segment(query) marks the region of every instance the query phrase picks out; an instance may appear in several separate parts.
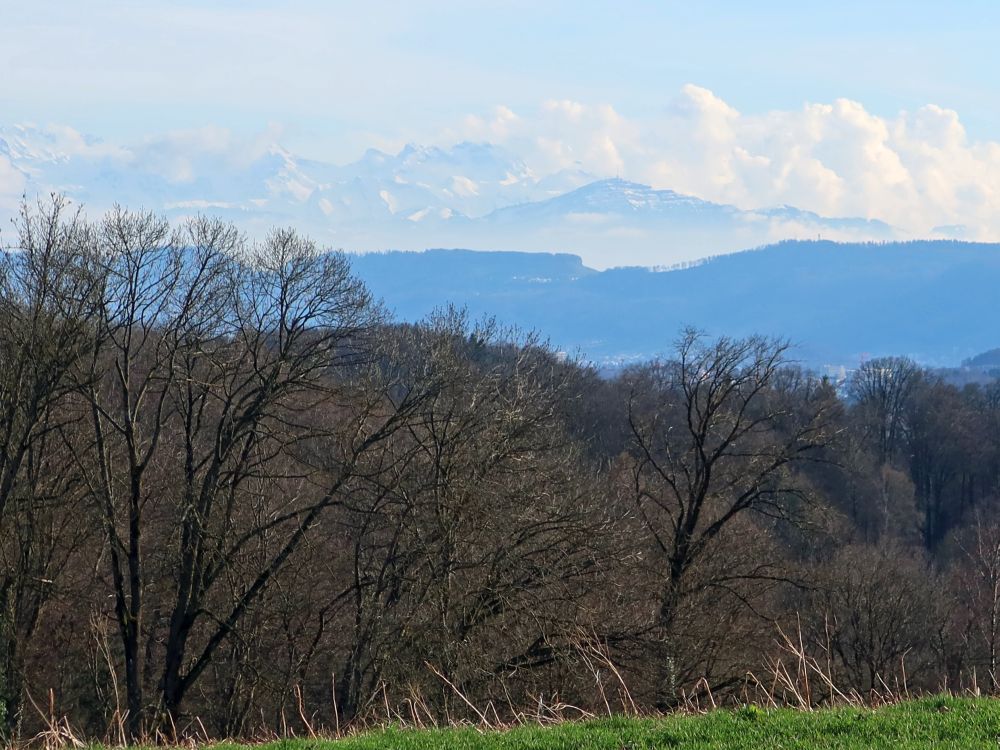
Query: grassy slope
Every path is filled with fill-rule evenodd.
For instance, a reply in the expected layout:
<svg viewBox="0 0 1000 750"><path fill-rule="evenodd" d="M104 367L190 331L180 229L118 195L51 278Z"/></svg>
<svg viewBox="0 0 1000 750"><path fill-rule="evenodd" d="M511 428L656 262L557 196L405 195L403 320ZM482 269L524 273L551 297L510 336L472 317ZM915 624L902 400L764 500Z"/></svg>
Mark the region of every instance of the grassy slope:
<svg viewBox="0 0 1000 750"><path fill-rule="evenodd" d="M912 748L997 749L1000 745L1000 700L936 698L906 703L873 711L848 708L818 711L809 713L791 710L759 710L718 711L702 716L677 716L660 719L608 719L546 727L523 727L500 733L483 733L469 728L428 731L389 730L338 741L290 740L267 744L268 750L403 750L433 748L452 748L456 750L520 750L533 747L542 750L598 749L605 750L676 748L695 750L720 750L724 748L757 748L792 749L835 748L855 750L877 748L900 750ZM215 750L233 749L239 746L219 746Z"/></svg>

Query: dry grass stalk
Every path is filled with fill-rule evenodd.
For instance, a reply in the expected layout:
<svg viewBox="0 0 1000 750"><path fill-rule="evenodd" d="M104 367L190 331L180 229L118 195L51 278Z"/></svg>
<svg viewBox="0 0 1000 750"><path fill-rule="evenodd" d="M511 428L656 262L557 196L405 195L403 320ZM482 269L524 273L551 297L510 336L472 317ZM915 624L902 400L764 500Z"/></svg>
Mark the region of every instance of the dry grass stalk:
<svg viewBox="0 0 1000 750"><path fill-rule="evenodd" d="M485 714L478 708L459 690L457 686L440 671L428 662L425 662L426 667L432 672L448 686L462 702L478 716L484 727L491 728L496 728L487 718Z"/></svg>

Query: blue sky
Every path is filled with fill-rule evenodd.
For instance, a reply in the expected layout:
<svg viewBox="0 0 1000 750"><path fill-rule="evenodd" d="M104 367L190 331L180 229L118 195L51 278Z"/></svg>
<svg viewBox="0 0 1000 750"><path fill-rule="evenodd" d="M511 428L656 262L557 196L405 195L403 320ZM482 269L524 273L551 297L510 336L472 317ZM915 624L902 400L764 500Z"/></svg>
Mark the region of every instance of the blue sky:
<svg viewBox="0 0 1000 750"><path fill-rule="evenodd" d="M748 209L789 204L827 216L855 216L885 221L909 236L933 236L943 226L961 237L1000 240L1000 77L997 72L1000 1L972 0L948 4L918 0L811 2L770 1L606 2L455 0L350 2L227 0L213 2L126 0L0 0L0 138L29 140L0 159L0 208L13 206L26 191L120 185L157 186L153 206L235 204L246 188L249 163L287 148L301 164L261 182L239 203L242 212L291 200L307 210L329 179L300 172L302 158L346 165L372 147L396 154L407 142L447 148L462 141L494 144L523 166L525 185L579 173L590 179L616 176ZM483 195L507 187L506 178L480 184L467 174L448 174L465 191ZM115 195L125 203L147 200L143 195ZM10 130L17 125L33 126L31 137Z"/></svg>
<svg viewBox="0 0 1000 750"><path fill-rule="evenodd" d="M996 40L1000 27L1000 3L992 2L767 2L390 2L260 2L49 1L42 3L0 0L0 119L9 122L62 123L112 139L134 139L152 132L212 125L249 133L280 125L286 143L312 156L345 162L370 143L426 138L465 115L504 105L518 112L553 98L609 105L629 117L654 116L688 83L709 89L743 113L796 109L808 102L829 102L841 97L861 102L870 113L886 116L932 103L958 112L971 139L1000 138L1000 87L997 80Z"/></svg>

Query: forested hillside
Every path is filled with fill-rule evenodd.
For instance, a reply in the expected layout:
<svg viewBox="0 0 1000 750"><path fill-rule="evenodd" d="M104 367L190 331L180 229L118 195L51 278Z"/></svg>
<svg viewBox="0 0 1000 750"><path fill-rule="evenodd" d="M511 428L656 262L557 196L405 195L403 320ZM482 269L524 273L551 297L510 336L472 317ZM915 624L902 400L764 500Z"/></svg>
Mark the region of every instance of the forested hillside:
<svg viewBox="0 0 1000 750"><path fill-rule="evenodd" d="M599 363L644 360L665 352L676 331L691 324L715 335L745 336L757 333L786 337L796 344L795 357L813 367L832 365L852 368L865 358L904 354L929 365L952 366L1000 344L1000 328L995 319L995 290L1000 288L1000 245L944 241L892 243L802 242L788 242L711 259L691 267L665 271L634 267L594 271L573 255L456 251L368 254L352 258L357 273L402 319L415 321L447 301L466 306L475 314L495 315L509 323L546 332L554 345Z"/></svg>
<svg viewBox="0 0 1000 750"><path fill-rule="evenodd" d="M29 738L51 714L90 737L182 736L192 730L224 738L350 726L375 714L418 717L426 723L473 718L486 705L498 721L552 703L595 713L667 709L695 695L724 704L761 688L783 660L820 664L830 681L812 684L810 705L854 690L859 696L973 687L997 693L1000 652L1000 381L957 389L902 355L868 359L842 388L798 366L785 338L837 320L827 289L857 301L849 319L860 350L905 321L906 290L921 290L921 305L942 278L979 317L924 321L920 340L970 341L995 318L988 270L1000 267L986 247L786 245L669 274L627 269L595 275L565 256L543 258L547 277L610 285L627 304L609 332L640 329L662 355L608 378L528 334L447 306L417 322L394 321L359 277L394 257L351 259L285 229L255 244L218 219L196 219L173 227L156 215L119 210L91 223L58 200L25 209L0 267L0 708L6 735ZM594 297L574 308L550 296L544 303L584 328L610 313ZM792 270L769 278L749 274L756 258L780 257ZM744 322L729 338L681 327L681 320L711 329L722 319ZM818 267L841 270L806 288L805 273ZM705 296L723 278L731 299ZM381 287L389 307L413 304ZM462 263L435 283L459 283ZM870 270L863 284L853 272L863 260ZM410 273L411 294L426 282Z"/></svg>

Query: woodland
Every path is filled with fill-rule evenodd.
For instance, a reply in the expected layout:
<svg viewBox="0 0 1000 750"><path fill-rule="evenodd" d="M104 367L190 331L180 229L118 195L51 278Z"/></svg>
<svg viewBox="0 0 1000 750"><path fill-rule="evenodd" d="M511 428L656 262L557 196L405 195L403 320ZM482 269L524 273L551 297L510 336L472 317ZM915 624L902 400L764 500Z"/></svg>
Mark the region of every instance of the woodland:
<svg viewBox="0 0 1000 750"><path fill-rule="evenodd" d="M155 214L118 209L93 222L59 197L23 207L0 257L0 716L6 738L31 737L55 715L86 737L180 737L193 727L213 738L340 729L379 714L452 722L489 710L499 719L543 704L596 713L660 711L700 696L718 703L745 701L759 689L780 702L772 680L790 662L813 661L829 679L812 686L816 704L852 695L998 690L1000 650L1000 380L958 387L903 356L870 359L839 383L801 368L788 342L764 336L716 338L692 329L663 331L664 357L608 375L558 351L540 336L446 306L416 325L397 322L352 272L350 258L285 229L253 242L224 221L203 217L173 225Z"/></svg>

